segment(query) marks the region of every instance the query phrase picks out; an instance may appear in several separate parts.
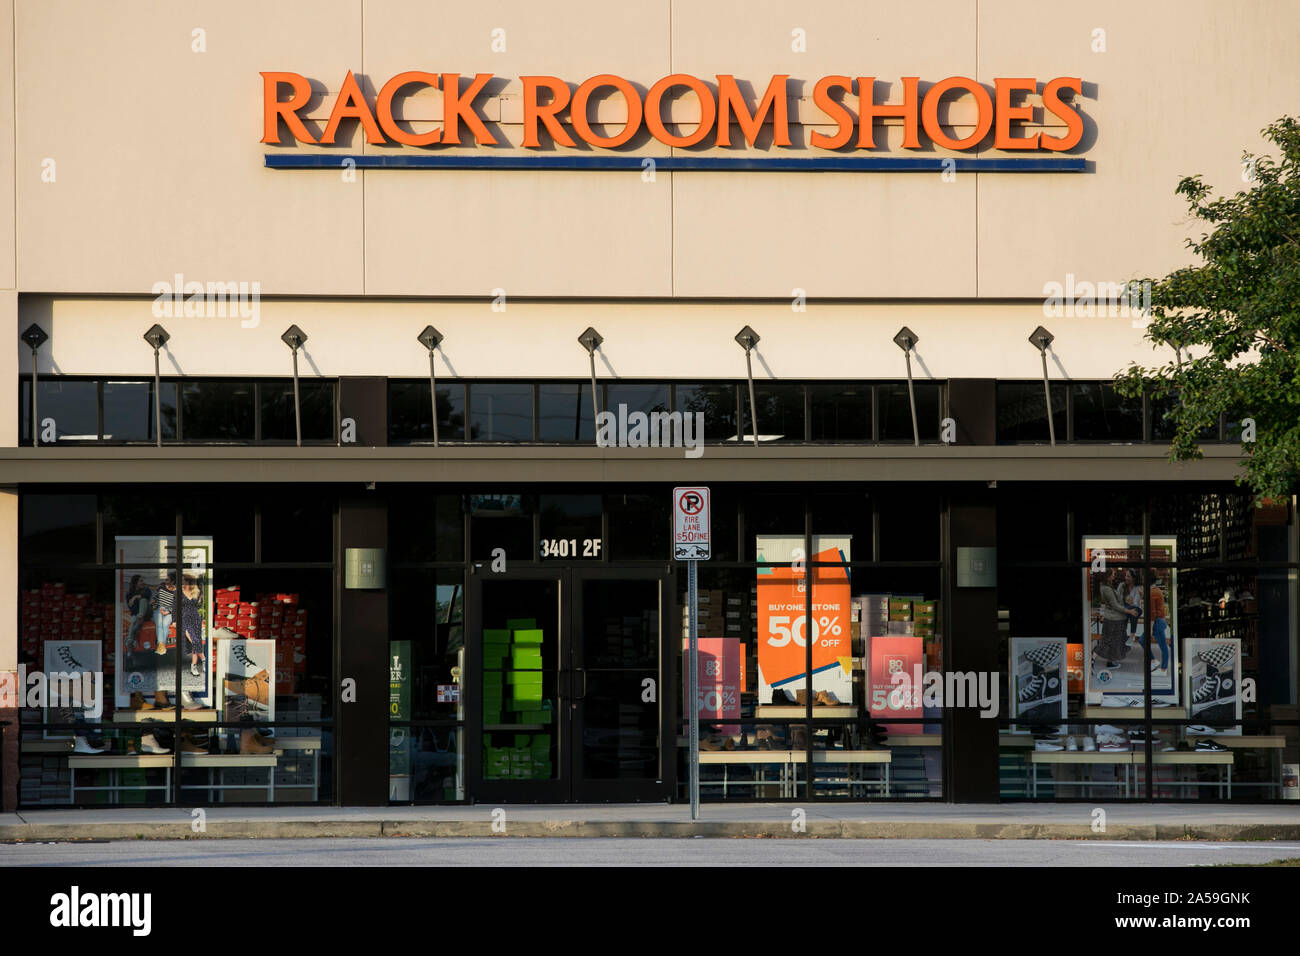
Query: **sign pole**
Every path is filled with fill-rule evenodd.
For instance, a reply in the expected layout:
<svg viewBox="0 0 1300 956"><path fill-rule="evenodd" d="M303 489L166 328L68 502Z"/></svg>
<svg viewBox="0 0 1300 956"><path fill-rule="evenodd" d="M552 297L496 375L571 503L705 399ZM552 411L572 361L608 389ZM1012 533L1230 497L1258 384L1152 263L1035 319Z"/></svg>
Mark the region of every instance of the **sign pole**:
<svg viewBox="0 0 1300 956"><path fill-rule="evenodd" d="M699 732L700 714L698 649L699 633L698 585L698 562L711 557L709 495L708 487L678 487L673 489L673 554L675 559L685 561L687 565L688 590L687 599L686 698L689 723L689 796L692 822L699 819Z"/></svg>
<svg viewBox="0 0 1300 956"><path fill-rule="evenodd" d="M688 567L689 644L688 659L688 693L690 725L690 793L691 817L693 821L699 819L699 705L698 642L698 560L688 560Z"/></svg>

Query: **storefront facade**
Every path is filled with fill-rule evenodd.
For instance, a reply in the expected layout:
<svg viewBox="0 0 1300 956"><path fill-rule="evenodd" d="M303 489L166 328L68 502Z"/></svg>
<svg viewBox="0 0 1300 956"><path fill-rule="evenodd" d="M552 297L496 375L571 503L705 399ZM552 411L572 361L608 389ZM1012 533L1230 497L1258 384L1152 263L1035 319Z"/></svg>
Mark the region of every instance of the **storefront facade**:
<svg viewBox="0 0 1300 956"><path fill-rule="evenodd" d="M1177 178L1198 171L1220 191L1241 188L1241 150L1286 109L1299 69L1276 24L1286 7L1096 3L1081 11L952 0L935 8L670 3L445 9L412 2L277 4L275 16L145 2L122 10L20 0L0 6L15 95L0 98L0 159L16 229L0 233L0 303L13 331L0 417L0 646L4 806L674 801L687 795L682 651L686 572L671 547L672 488L710 488L714 549L700 571L704 800L1283 800L1295 795L1299 661L1295 499L1257 507L1236 483L1245 411L1215 427L1200 462L1169 465L1167 406L1119 398L1109 381L1122 368L1172 360L1144 343L1139 302L1115 291L1188 262ZM60 703L39 674L77 674L81 697ZM86 112L87 90L136 90Z"/></svg>

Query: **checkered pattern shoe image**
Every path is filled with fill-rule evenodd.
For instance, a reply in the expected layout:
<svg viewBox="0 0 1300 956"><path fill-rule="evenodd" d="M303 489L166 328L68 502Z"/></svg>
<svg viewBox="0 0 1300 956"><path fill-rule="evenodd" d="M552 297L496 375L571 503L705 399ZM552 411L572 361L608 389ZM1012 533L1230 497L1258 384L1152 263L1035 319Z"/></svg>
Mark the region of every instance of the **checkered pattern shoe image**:
<svg viewBox="0 0 1300 956"><path fill-rule="evenodd" d="M1222 645L1199 652L1198 657L1206 663L1217 668L1221 669L1235 660L1235 648L1229 645Z"/></svg>
<svg viewBox="0 0 1300 956"><path fill-rule="evenodd" d="M1041 645L1025 652L1023 656L1032 663L1041 668L1045 668L1052 664L1059 658L1061 650L1060 645Z"/></svg>

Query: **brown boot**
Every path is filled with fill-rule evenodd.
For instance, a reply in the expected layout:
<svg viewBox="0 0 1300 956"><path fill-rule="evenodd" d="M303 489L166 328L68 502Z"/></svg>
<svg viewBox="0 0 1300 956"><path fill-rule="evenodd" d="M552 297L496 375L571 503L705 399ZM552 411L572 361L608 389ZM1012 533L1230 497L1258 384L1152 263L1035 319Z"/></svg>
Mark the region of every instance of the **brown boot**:
<svg viewBox="0 0 1300 956"><path fill-rule="evenodd" d="M255 730L241 730L240 754L268 754L273 752L273 743Z"/></svg>
<svg viewBox="0 0 1300 956"><path fill-rule="evenodd" d="M253 676L244 678L226 678L224 684L226 691L232 694L244 696L250 700L259 704L265 705L269 702L270 684L268 672L264 669Z"/></svg>
<svg viewBox="0 0 1300 956"><path fill-rule="evenodd" d="M816 692L815 705L831 706L839 704L832 693L824 690Z"/></svg>
<svg viewBox="0 0 1300 956"><path fill-rule="evenodd" d="M135 692L130 695L129 709L135 711L146 711L155 709L154 705L145 700L143 693L139 692Z"/></svg>
<svg viewBox="0 0 1300 956"><path fill-rule="evenodd" d="M167 692L157 691L154 696L154 707L157 709L171 709L172 705L168 697Z"/></svg>
<svg viewBox="0 0 1300 956"><path fill-rule="evenodd" d="M182 753L199 754L209 754L208 748L196 742L190 734L186 733L182 735L180 748Z"/></svg>

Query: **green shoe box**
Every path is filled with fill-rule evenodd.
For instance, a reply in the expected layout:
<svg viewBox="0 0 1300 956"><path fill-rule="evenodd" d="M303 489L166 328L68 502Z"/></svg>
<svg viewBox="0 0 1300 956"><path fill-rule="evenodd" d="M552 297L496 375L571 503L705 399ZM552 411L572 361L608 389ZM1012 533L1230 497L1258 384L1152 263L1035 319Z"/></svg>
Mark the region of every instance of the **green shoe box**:
<svg viewBox="0 0 1300 956"><path fill-rule="evenodd" d="M543 673L540 671L509 671L505 673L507 686L536 686L540 688L543 682Z"/></svg>
<svg viewBox="0 0 1300 956"><path fill-rule="evenodd" d="M537 628L536 619L532 618L521 618L517 619L510 619L506 621L506 628L511 631L522 629L532 629Z"/></svg>
<svg viewBox="0 0 1300 956"><path fill-rule="evenodd" d="M510 628L503 629L484 629L482 632L484 645L493 645L508 644L510 640Z"/></svg>
<svg viewBox="0 0 1300 956"><path fill-rule="evenodd" d="M517 670L541 670L543 666L541 650L531 647L525 647L515 646L511 652L511 664Z"/></svg>
<svg viewBox="0 0 1300 956"><path fill-rule="evenodd" d="M544 631L540 629L516 629L512 631L512 640L514 645L540 645L543 643Z"/></svg>

